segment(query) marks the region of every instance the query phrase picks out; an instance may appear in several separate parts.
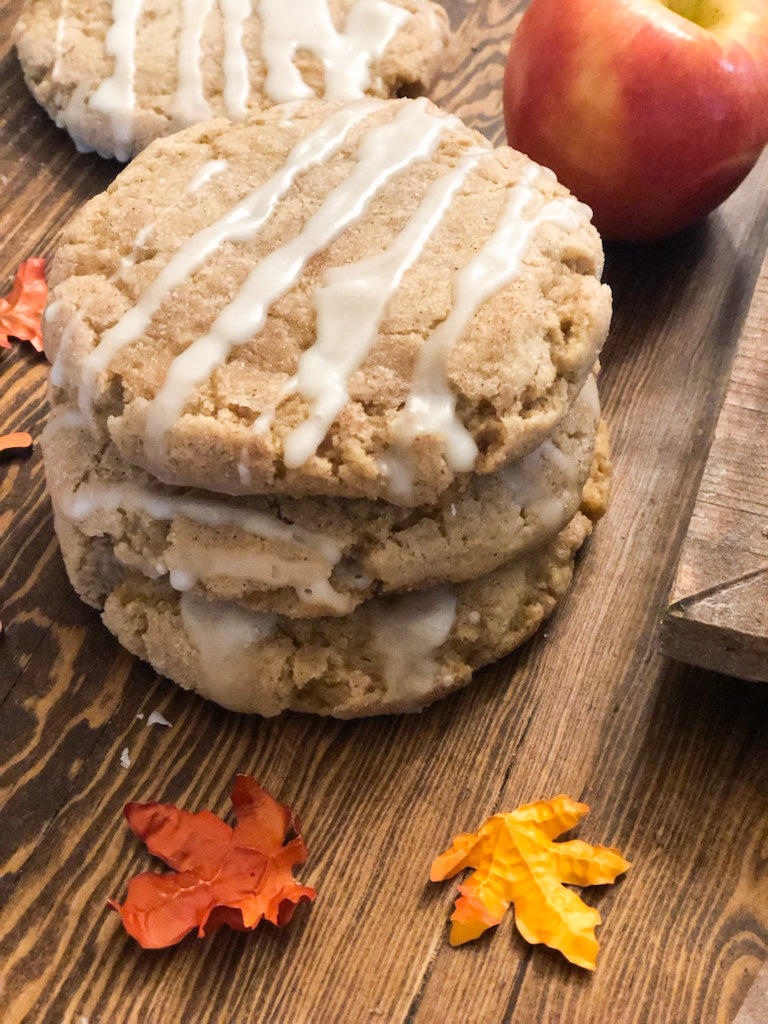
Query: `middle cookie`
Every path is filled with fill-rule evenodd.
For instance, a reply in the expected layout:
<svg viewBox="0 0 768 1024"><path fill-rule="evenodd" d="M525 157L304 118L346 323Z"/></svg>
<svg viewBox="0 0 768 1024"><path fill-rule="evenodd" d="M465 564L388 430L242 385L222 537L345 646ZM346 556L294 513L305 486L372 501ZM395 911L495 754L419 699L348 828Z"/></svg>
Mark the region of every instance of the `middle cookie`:
<svg viewBox="0 0 768 1024"><path fill-rule="evenodd" d="M372 594L421 588L444 582L460 582L486 573L552 537L576 514L594 455L600 412L595 380L591 376L567 415L548 440L529 455L490 475L472 477L465 491L449 493L439 505L410 509L364 499L302 498L279 496L232 497L167 487L122 460L114 447L91 436L78 412L57 409L43 437L48 479L68 571L76 589L89 602L100 607L111 577L127 566L153 578L168 575L175 590L195 590L212 599L234 600L247 607L300 618L348 614ZM603 438L598 434L598 458Z"/></svg>

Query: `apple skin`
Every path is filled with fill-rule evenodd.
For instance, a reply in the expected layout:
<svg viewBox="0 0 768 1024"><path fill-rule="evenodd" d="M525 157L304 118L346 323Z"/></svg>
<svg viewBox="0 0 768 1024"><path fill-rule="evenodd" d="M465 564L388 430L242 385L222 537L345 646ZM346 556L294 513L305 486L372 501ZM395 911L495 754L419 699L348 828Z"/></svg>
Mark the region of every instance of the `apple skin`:
<svg viewBox="0 0 768 1024"><path fill-rule="evenodd" d="M607 238L646 242L667 236L704 217L727 197L751 170L768 140L768 0L722 0L708 5L722 12L719 22L706 29L667 8L660 0L534 0L522 18L511 44L504 80L504 112L509 144L554 170L560 180L595 211L595 224Z"/></svg>

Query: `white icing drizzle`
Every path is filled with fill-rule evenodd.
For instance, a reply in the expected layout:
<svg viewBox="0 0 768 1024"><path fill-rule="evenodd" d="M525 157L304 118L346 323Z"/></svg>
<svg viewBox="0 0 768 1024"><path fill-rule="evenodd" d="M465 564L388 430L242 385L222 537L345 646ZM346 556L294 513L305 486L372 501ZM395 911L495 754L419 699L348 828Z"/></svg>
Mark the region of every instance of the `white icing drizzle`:
<svg viewBox="0 0 768 1024"><path fill-rule="evenodd" d="M53 301L48 303L44 315L44 321L47 323L51 323L56 317L61 307L60 301Z"/></svg>
<svg viewBox="0 0 768 1024"><path fill-rule="evenodd" d="M329 561L279 555L268 551L255 551L245 546L238 548L227 547L221 548L187 540L182 545L176 546L168 553L162 572L168 571L170 584L178 591L191 590L198 581L219 578L246 582L252 585L262 584L269 589L291 588L304 605L320 605L338 614L351 611L351 598L334 590L328 578L333 566Z"/></svg>
<svg viewBox="0 0 768 1024"><path fill-rule="evenodd" d="M224 20L225 45L224 54L224 102L229 117L236 121L241 120L246 114L250 90L248 58L243 45L243 30L244 22L251 13L251 0L219 0L220 6Z"/></svg>
<svg viewBox="0 0 768 1024"><path fill-rule="evenodd" d="M56 356L52 364L49 376L49 382L52 387L64 387L64 354L69 345L71 339L77 329L82 326L81 310L76 310L71 316L62 332ZM52 302L46 311L46 323L51 323L56 316L60 308L60 303ZM83 311L87 308L88 300L86 299L83 305Z"/></svg>
<svg viewBox="0 0 768 1024"><path fill-rule="evenodd" d="M136 256L138 252L144 244L154 228L156 222L152 221L138 230L133 240L131 253L124 261L125 264L131 264L135 263Z"/></svg>
<svg viewBox="0 0 768 1024"><path fill-rule="evenodd" d="M58 351L50 372L50 382L56 388L64 385L63 355L76 328L82 325L81 313L86 311L89 301L86 297L81 309L74 312L63 331ZM182 195L192 195L228 168L228 164L226 160L214 159L205 162L184 189ZM156 223L155 218L137 231L132 243L132 247L128 256L122 259L120 268L107 280L111 282L117 280L126 268L135 265L139 252L153 231ZM55 301L48 304L45 315L45 323L51 323L57 316L61 303ZM172 203L163 209L160 215L173 208L177 203Z"/></svg>
<svg viewBox="0 0 768 1024"><path fill-rule="evenodd" d="M206 21L213 6L213 0L181 0L181 25L179 37L177 60L177 89L169 107L170 116L181 125L185 126L210 117L212 112L204 93L204 86L201 65L202 52L201 43Z"/></svg>
<svg viewBox="0 0 768 1024"><path fill-rule="evenodd" d="M186 569L175 568L169 571L169 581L174 590L180 592L186 592L193 589L197 582L197 577Z"/></svg>
<svg viewBox="0 0 768 1024"><path fill-rule="evenodd" d="M87 85L82 82L75 87L66 104L58 112L55 117L56 126L65 128L69 134L78 152L83 153L93 153L95 148L78 135L78 127L88 122L87 104L89 100L89 93ZM110 157L112 153L100 152L101 156Z"/></svg>
<svg viewBox="0 0 768 1024"><path fill-rule="evenodd" d="M283 522L273 515L250 511L211 500L155 494L138 484L126 483L90 483L81 485L74 494L57 496L57 507L60 513L75 522L82 522L97 511L143 512L156 520L169 521L182 516L196 523L212 527L233 526L262 539L288 542L299 546L299 552L292 555L255 551L245 548L234 551L214 548L188 541L174 548L166 565L158 562L157 573L169 572L169 583L175 590L184 592L192 589L200 579L219 577L261 583L270 588L291 587L303 604L321 604L335 612L350 611L349 598L335 590L330 583L330 576L342 553L341 547L331 538Z"/></svg>
<svg viewBox="0 0 768 1024"><path fill-rule="evenodd" d="M193 194L210 181L228 169L228 161L221 159L213 159L205 162L184 189L184 194Z"/></svg>
<svg viewBox="0 0 768 1024"><path fill-rule="evenodd" d="M436 587L425 591L374 602L368 611L372 649L380 657L387 697L393 700L412 701L430 694L440 670L435 656L449 636L456 619L456 596L450 587ZM178 598L181 623L190 641L198 649L201 669L208 680L220 686L222 678L230 678L238 660L273 635L280 626L277 615L246 610L233 602L207 599L192 592L185 592Z"/></svg>
<svg viewBox="0 0 768 1024"><path fill-rule="evenodd" d="M233 668L232 659L238 658L273 634L277 624L277 617L269 613L262 613L246 610L232 602L207 599L190 592L181 594L179 606L182 625L188 637L198 650L201 669L210 682L220 686L222 678L229 678Z"/></svg>
<svg viewBox="0 0 768 1024"><path fill-rule="evenodd" d="M297 525L284 522L271 514L234 506L223 501L179 495L163 495L132 481L115 483L84 483L61 504L66 515L77 523L83 521L95 511L140 511L159 521L170 521L180 515L196 523L213 528L236 527L251 535L267 540L288 542L305 548L321 556L334 566L343 553L338 543L330 537L309 531ZM76 420L67 421L58 418L48 426L82 425L82 420Z"/></svg>
<svg viewBox="0 0 768 1024"><path fill-rule="evenodd" d="M90 107L109 116L115 144L114 148L116 159L123 161L129 160L132 151L135 98L134 88L135 54L138 22L144 0L111 0L113 16L112 24L107 32L105 45L106 53L114 58L113 74L101 83L90 99Z"/></svg>
<svg viewBox="0 0 768 1024"><path fill-rule="evenodd" d="M60 407L55 414L50 417L43 431L43 437L61 429L85 429L86 423L80 412L76 409Z"/></svg>
<svg viewBox="0 0 768 1024"><path fill-rule="evenodd" d="M248 456L247 449L243 448L241 451L237 467L238 475L241 484L245 487L250 486L252 477L248 463Z"/></svg>
<svg viewBox="0 0 768 1024"><path fill-rule="evenodd" d="M183 190L182 196L192 195L214 178L227 169L228 163L224 160L214 159L205 162ZM140 250L152 233L155 228L157 217L140 228L133 240L131 251L128 256L123 258L122 263L123 267L134 265ZM157 216L161 216L177 206L176 201L163 208ZM114 280L117 275L113 275L109 280Z"/></svg>
<svg viewBox="0 0 768 1024"><path fill-rule="evenodd" d="M382 475L387 481L388 494L392 501L405 500L410 500L413 492L413 477L409 462L402 453L391 448L381 456L379 461Z"/></svg>
<svg viewBox="0 0 768 1024"><path fill-rule="evenodd" d="M345 595L334 590L329 580L324 578L319 578L301 590L297 588L297 594L306 605L321 605L329 608L337 614L348 613L352 610L350 599Z"/></svg>
<svg viewBox="0 0 768 1024"><path fill-rule="evenodd" d="M296 375L294 375L281 387L276 398L273 403L265 408L256 419L251 428L253 435L260 435L267 432L271 427L275 417L278 405L286 398L295 393L297 385ZM244 452L243 458L247 456L247 452Z"/></svg>
<svg viewBox="0 0 768 1024"><path fill-rule="evenodd" d="M63 50L63 44L67 18L66 16L67 0L61 0L60 12L56 24L56 31L54 43L54 59L51 71L51 78L54 83L58 81Z"/></svg>
<svg viewBox="0 0 768 1024"><path fill-rule="evenodd" d="M340 149L353 126L381 105L378 101L364 101L336 112L317 129L298 143L290 153L285 164L271 177L213 223L198 231L184 242L144 292L137 303L126 312L116 324L105 332L96 348L83 360L79 392L79 403L84 415L94 426L91 408L91 395L95 378L122 348L138 339L146 329L167 295L180 285L225 241L246 241L256 235L299 174L324 162Z"/></svg>
<svg viewBox="0 0 768 1024"><path fill-rule="evenodd" d="M376 601L368 609L372 648L381 660L387 698L411 701L429 693L439 672L436 655L449 636L456 619L456 596L451 587L435 587L425 591ZM178 600L182 624L189 638L199 650L202 668L210 679L220 683L222 673L228 674L232 668L231 659L238 657L274 634L278 624L277 615L246 610L232 602L207 599L191 592L184 592Z"/></svg>
<svg viewBox="0 0 768 1024"><path fill-rule="evenodd" d="M214 159L205 162L183 190L182 196L192 195L214 178L227 169L228 163L224 160ZM140 228L133 240L131 251L128 256L122 259L122 268L135 265L139 252L154 230L158 218L155 218ZM163 208L157 216L161 216L177 206L176 201ZM119 271L109 279L113 280L119 275Z"/></svg>
<svg viewBox="0 0 768 1024"><path fill-rule="evenodd" d="M317 341L301 355L293 385L300 395L312 404L308 417L287 436L284 443L284 460L288 467L300 467L316 452L328 429L349 398L347 387L349 377L363 363L376 339L379 326L387 305L399 287L405 272L416 260L443 217L452 200L470 172L487 154L487 149L479 149L465 157L431 186L418 208L391 245L381 253L361 261L330 269L317 293Z"/></svg>
<svg viewBox="0 0 768 1024"><path fill-rule="evenodd" d="M234 505L227 501L208 498L199 498L181 494L161 494L136 482L96 483L90 482L82 485L67 498L66 514L76 521L82 521L97 509L106 510L143 511L157 520L170 520L180 515L194 522L211 527L233 526L255 536L270 540L290 542L308 548L335 564L342 556L342 547L330 537L281 520L275 515ZM78 409L62 408L46 425L44 433L49 436L61 430L87 429L87 421Z"/></svg>
<svg viewBox="0 0 768 1024"><path fill-rule="evenodd" d="M371 605L369 613L372 633L372 645L382 661L384 680L389 698L411 700L430 693L439 671L435 655L448 638L455 622L457 598L452 588L443 586L380 600Z"/></svg>
<svg viewBox="0 0 768 1024"><path fill-rule="evenodd" d="M571 198L549 200L530 216L525 211L538 194L532 186L542 169L531 163L519 184L512 188L494 231L476 255L457 275L454 285L454 304L447 318L436 327L421 348L408 397L392 428L402 451L389 453L390 465L399 461L400 497L407 496L409 486L403 486L402 447L425 435L442 435L445 439L445 460L453 471L462 472L472 470L477 453L477 446L472 436L456 414L456 398L447 379L446 366L451 350L464 334L481 305L518 276L522 270L524 257L537 230L543 223L552 223L567 231L576 230L583 221L583 206Z"/></svg>
<svg viewBox="0 0 768 1024"><path fill-rule="evenodd" d="M523 512L526 519L538 519L552 533L556 532L564 523L570 511L570 502L579 491L578 458L568 454L548 439L523 459L508 463L499 473L513 501ZM599 397L594 376L589 375L573 406L572 412L578 416L585 412L589 413L593 421L591 429L596 429L600 415Z"/></svg>
<svg viewBox="0 0 768 1024"><path fill-rule="evenodd" d="M262 26L262 51L267 70L264 90L272 100L279 103L311 97L313 92L304 81L293 60L298 49L308 50L322 60L325 74L325 98L334 101L348 101L362 97L369 86L371 63L382 55L397 31L411 15L408 11L382 0L358 0L349 12L344 33L337 31L332 20L327 0L259 0L259 14Z"/></svg>
<svg viewBox="0 0 768 1024"><path fill-rule="evenodd" d="M387 181L418 160L428 158L434 151L441 135L455 120L447 116L430 113L425 101L417 100L402 106L391 122L369 129L361 142L357 162L346 179L329 193L317 211L308 219L300 233L284 245L270 252L251 272L232 301L220 312L207 334L197 339L172 361L163 385L148 407L145 428L145 454L159 474L165 455L165 434L181 414L186 403L197 387L209 379L214 370L226 361L233 348L246 342L263 329L270 306L295 285L308 261L324 249L361 215L372 198Z"/></svg>
<svg viewBox="0 0 768 1024"><path fill-rule="evenodd" d="M538 519L552 531L558 529L566 514L565 498L576 489L578 467L575 460L568 456L553 444L551 440L547 440L527 456L506 466L500 473L514 503L524 512L526 519Z"/></svg>
<svg viewBox="0 0 768 1024"><path fill-rule="evenodd" d="M595 421L596 427L601 414L601 408L596 379L594 375L590 374L585 383L579 396L578 401L585 404Z"/></svg>

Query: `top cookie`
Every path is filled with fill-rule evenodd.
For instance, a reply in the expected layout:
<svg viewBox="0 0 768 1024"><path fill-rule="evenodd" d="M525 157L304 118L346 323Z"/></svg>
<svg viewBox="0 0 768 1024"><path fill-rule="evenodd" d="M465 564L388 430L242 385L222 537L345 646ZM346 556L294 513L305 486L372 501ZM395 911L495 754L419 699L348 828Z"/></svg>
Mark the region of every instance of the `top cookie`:
<svg viewBox="0 0 768 1024"><path fill-rule="evenodd" d="M15 28L14 39L29 89L60 127L65 127L79 148L126 161L154 139L218 115L240 121L252 110L320 95L331 101L348 102L366 95L384 97L424 91L447 37L448 21L442 8L429 0L289 0L222 0L217 5L211 0L126 0L119 4L101 0L30 0Z"/></svg>
<svg viewBox="0 0 768 1024"><path fill-rule="evenodd" d="M403 506L430 504L472 472L487 473L541 445L578 395L605 338L610 316L610 291L599 283L603 250L586 208L569 196L553 175L507 147L494 150L481 136L424 100L392 100L337 106L318 101L259 113L242 124L213 121L151 144L102 194L85 206L66 229L50 273L51 297L44 330L55 403L78 401L93 430L109 434L123 457L165 482L232 493L323 494L384 499Z"/></svg>

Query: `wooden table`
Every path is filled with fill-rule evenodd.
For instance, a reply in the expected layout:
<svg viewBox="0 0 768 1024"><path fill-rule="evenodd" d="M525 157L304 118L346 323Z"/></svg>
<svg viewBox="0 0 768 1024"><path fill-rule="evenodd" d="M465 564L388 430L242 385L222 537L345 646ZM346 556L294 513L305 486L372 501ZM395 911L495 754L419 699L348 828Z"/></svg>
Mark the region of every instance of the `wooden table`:
<svg viewBox="0 0 768 1024"><path fill-rule="evenodd" d="M710 1024L731 1021L768 952L768 688L690 669L657 654L656 630L702 470L736 338L765 247L768 218L768 162L764 162L711 221L661 246L609 249L607 277L615 291L616 313L601 386L615 441L615 484L611 508L585 552L575 585L553 621L520 652L479 675L472 687L418 715L344 723L290 715L269 722L231 714L182 692L123 651L69 588L54 538L39 455L2 467L0 590L8 636L0 652L1 886L0 1020L102 1024L197 1024L201 1022L519 1024ZM159 953L139 950L104 904L151 860L123 824L120 807L129 799L161 798L226 813L232 776L250 772L301 813L312 856L299 877L319 890L317 902L281 931L266 927L251 935L224 933ZM457 832L477 826L488 814L563 790L594 807L578 835L618 846L635 864L616 886L585 891L604 916L597 972L590 976L543 947L526 946L508 918L494 933L457 950L448 947L446 926L456 886L427 883L429 861ZM20 259L52 252L59 228L79 202L103 188L118 168L93 156L80 156L26 94L7 36L20 4L13 0L0 9L2 184L0 283L6 284ZM471 5L435 95L457 112L498 139L503 55L514 4L495 0ZM46 365L25 345L0 355L2 430L42 429ZM161 710L173 728L150 727L136 715ZM130 749L131 768L119 766L122 748Z"/></svg>

